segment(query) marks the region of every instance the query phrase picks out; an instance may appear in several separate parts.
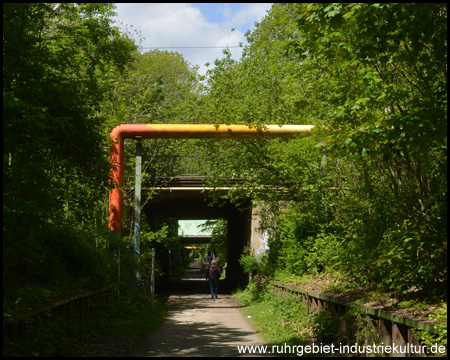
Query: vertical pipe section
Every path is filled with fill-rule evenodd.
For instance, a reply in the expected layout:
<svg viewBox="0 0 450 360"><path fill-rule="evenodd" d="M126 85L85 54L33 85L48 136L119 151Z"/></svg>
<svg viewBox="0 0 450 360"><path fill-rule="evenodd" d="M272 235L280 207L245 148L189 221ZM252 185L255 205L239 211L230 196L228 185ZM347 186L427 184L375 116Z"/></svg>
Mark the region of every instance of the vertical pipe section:
<svg viewBox="0 0 450 360"><path fill-rule="evenodd" d="M140 254L140 238L141 206L141 179L142 157L142 142L139 136L136 143L136 154L135 177L135 229L134 234L135 256Z"/></svg>
<svg viewBox="0 0 450 360"><path fill-rule="evenodd" d="M141 213L141 179L142 157L142 146L141 137L139 136L135 138L136 142L135 167L135 196L134 202L135 218L134 241L134 253L137 264L136 279L139 284L141 279L140 270L140 235Z"/></svg>

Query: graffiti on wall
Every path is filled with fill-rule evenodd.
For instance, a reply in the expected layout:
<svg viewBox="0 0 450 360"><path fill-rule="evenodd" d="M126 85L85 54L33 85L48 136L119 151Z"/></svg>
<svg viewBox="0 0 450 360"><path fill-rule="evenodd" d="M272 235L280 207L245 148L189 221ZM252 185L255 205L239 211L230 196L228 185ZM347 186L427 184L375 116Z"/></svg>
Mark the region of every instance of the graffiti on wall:
<svg viewBox="0 0 450 360"><path fill-rule="evenodd" d="M252 241L251 245L252 249L252 254L256 257L258 257L269 249L268 241L269 237L269 233L268 229L264 229L259 227L258 228L254 228L254 230L252 236Z"/></svg>

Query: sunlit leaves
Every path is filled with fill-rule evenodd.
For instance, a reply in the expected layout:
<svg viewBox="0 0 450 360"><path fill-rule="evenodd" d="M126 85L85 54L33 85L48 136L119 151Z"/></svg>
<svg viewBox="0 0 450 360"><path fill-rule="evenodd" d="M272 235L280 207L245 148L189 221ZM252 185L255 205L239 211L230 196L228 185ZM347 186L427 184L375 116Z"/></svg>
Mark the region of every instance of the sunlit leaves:
<svg viewBox="0 0 450 360"><path fill-rule="evenodd" d="M122 36L112 24L113 4L85 4L11 3L3 5L3 25L4 133L4 182L5 186L4 209L4 226L5 250L8 254L8 275L14 274L14 278L33 277L34 257L39 258L41 252L51 252L50 245L41 242L46 232L63 224L69 228L83 230L86 238L107 236L107 226L104 214L106 189L109 172L107 149L104 145L104 119L99 114L100 104L107 96L114 82L124 69L136 47L131 40ZM96 239L95 245L105 246L107 241ZM30 257L22 257L27 251ZM55 256L51 261L59 261ZM48 274L50 282L52 275Z"/></svg>
<svg viewBox="0 0 450 360"><path fill-rule="evenodd" d="M299 187L307 191L297 191L295 199L306 202L313 209L314 194L320 183L324 204L330 216L323 224L327 231L339 231L348 241L348 255L341 254L341 265L351 272L358 271L366 280L381 281L373 262L384 257L390 258L386 273L396 264L425 288L440 277L436 272L427 279L423 276L429 264L426 257L415 258L414 250L424 243L440 243L445 249L446 237L445 225L433 209L446 213L446 183L446 6L434 4L310 4L275 4L269 14L248 37L250 46L245 49L242 64L235 64L232 69L235 75L227 84L239 89L232 103L223 106L237 119L248 121L244 108L254 94L260 100L256 108L266 109L253 118L255 122L288 121L305 121L316 125L314 133L316 153L299 147L290 154L290 146L274 143L268 152L259 152L267 174L259 172L259 178L269 181L272 173L279 182L290 188ZM403 276L386 275L380 284L397 290L412 283ZM414 219L415 234L403 235L400 230L408 217ZM315 171L321 152L326 152L328 159L321 172ZM380 250L384 240L388 239L393 248ZM248 89L254 89L250 96L242 97ZM440 252L434 249L433 256L440 258ZM443 272L446 264L441 261L439 267ZM298 249L292 246L290 251L295 253ZM303 236L298 241L308 241ZM265 99L276 99L272 103Z"/></svg>

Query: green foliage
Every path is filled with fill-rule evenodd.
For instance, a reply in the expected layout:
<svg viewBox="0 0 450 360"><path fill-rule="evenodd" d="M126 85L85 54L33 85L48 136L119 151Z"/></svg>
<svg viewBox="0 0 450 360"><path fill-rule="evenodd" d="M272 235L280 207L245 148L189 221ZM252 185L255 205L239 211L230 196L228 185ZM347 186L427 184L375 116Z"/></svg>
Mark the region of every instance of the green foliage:
<svg viewBox="0 0 450 360"><path fill-rule="evenodd" d="M261 272L261 266L260 259L259 259L251 254L248 248L245 248L239 260L239 262L243 268L245 272L252 273L250 274L255 275Z"/></svg>
<svg viewBox="0 0 450 360"><path fill-rule="evenodd" d="M7 293L38 285L56 295L68 289L99 286L111 280L111 256L102 252L108 245L107 219L105 212L109 170L108 156L103 137L105 121L99 114L100 105L117 77L122 74L136 47L112 25L113 4L85 4L11 3L3 5L3 80L3 134L4 138L3 157L3 278Z"/></svg>
<svg viewBox="0 0 450 360"><path fill-rule="evenodd" d="M418 312L422 311L427 310L429 306L426 301L422 301L420 302L413 299L409 300L407 300L399 302L398 305L399 307L404 309L408 311L412 311L413 313L417 311Z"/></svg>
<svg viewBox="0 0 450 360"><path fill-rule="evenodd" d="M50 311L43 314L40 322L30 322L29 329L31 335L29 341L15 342L4 338L4 356L59 356L66 353L68 348L80 346L80 343L89 342L93 334L100 336L117 337L117 341L121 340L120 336L136 336L136 342L149 332L155 330L164 320L167 309L167 305L163 302L159 301L150 304L147 295L140 289L128 289L121 297L120 302L110 301L105 311L99 311L94 314L81 325L76 322L69 322L65 319L52 317Z"/></svg>
<svg viewBox="0 0 450 360"><path fill-rule="evenodd" d="M267 278L257 275L252 278L252 281L248 285L243 292L239 294L239 299L241 303L245 306L250 305L253 303L262 301L266 298L267 294L267 289L269 282Z"/></svg>
<svg viewBox="0 0 450 360"><path fill-rule="evenodd" d="M121 335L126 335L143 336L154 330L164 321L167 310L167 304L161 301L157 300L153 303L149 303L148 295L140 289L128 290L121 298L119 304L115 307L112 318L107 321L109 323L104 325L104 329L110 334Z"/></svg>
<svg viewBox="0 0 450 360"><path fill-rule="evenodd" d="M156 249L157 254L155 262L155 273L164 276L169 276L176 277L180 275L186 264L182 256L183 245L179 242L178 234L177 221L173 219L172 220L166 221L158 231L150 231L148 224L144 221L141 222L141 241L139 261L142 274L141 276L145 274L148 280L150 280L151 272L151 266L152 248ZM161 262L160 263L162 252L170 250L173 261L177 264L177 268L169 269L163 269Z"/></svg>
<svg viewBox="0 0 450 360"><path fill-rule="evenodd" d="M444 304L436 309L429 315L429 319L433 321L434 325L437 330L437 335L423 330L413 329L413 333L415 337L421 344L425 345L429 348L437 344L439 349L440 345L447 349L447 304ZM447 351L444 353L437 353L436 356L447 357Z"/></svg>
<svg viewBox="0 0 450 360"><path fill-rule="evenodd" d="M280 270L297 275L339 269L363 285L376 283L379 288L403 295L412 289L419 289L424 296L446 295L447 208L446 203L447 189L446 50L446 6L437 4L274 4L270 12L248 37L249 43L240 62L233 61L227 53L209 73L208 90L204 99L209 112L218 122L256 124L278 123L283 124L311 123L317 126L311 134L291 140L233 142L217 149L224 154L215 165L215 184L227 180L223 175L242 179L247 190L229 192L234 201L243 196L275 202L287 200L290 206L283 210L275 207L268 226L275 229L270 241L269 266L273 274ZM281 192L273 190L262 195L253 189L257 185L285 189Z"/></svg>
<svg viewBox="0 0 450 360"><path fill-rule="evenodd" d="M322 309L320 312L314 315L312 329L314 337L317 341L325 343L331 343L339 338L339 327L340 319L332 316L331 315L328 309Z"/></svg>
<svg viewBox="0 0 450 360"><path fill-rule="evenodd" d="M287 294L281 295L277 293L266 279L256 276L245 290L235 294L239 301L244 307L244 312L251 317L253 323L257 329L264 337L269 344L304 344L310 339L311 335L309 331L311 324L311 317L308 313L306 304L301 302L298 297Z"/></svg>
<svg viewBox="0 0 450 360"><path fill-rule="evenodd" d="M15 342L4 338L4 345L3 352L4 356L19 357L45 357L54 355L56 353L71 342L71 338L75 337L77 333L77 326L73 323L68 322L63 319L51 319L51 314L48 312L43 314L41 321L37 323L32 322L28 324L28 331L33 334L28 341Z"/></svg>
<svg viewBox="0 0 450 360"><path fill-rule="evenodd" d="M219 219L217 220L210 220L206 221L202 227L202 231L206 231L211 233L211 240L209 243L202 245L200 251L199 249L199 254L202 259L206 259L213 251L218 259L218 265L223 266L226 264L227 258L227 221L224 219Z"/></svg>
<svg viewBox="0 0 450 360"><path fill-rule="evenodd" d="M104 116L112 117L114 126L123 123L189 123L193 120L189 117L189 113L195 106L195 101L198 91L198 81L195 67L191 66L179 53L157 50L153 50L142 54L136 53L133 60L127 67L127 75L119 80L109 98L104 104Z"/></svg>
<svg viewBox="0 0 450 360"><path fill-rule="evenodd" d="M378 329L373 325L372 318L363 311L361 311L359 302L357 300L349 309L345 315L345 316L355 327L357 331L353 334L345 334L347 337L351 335L354 337L350 340L356 343L375 344L379 344Z"/></svg>
<svg viewBox="0 0 450 360"><path fill-rule="evenodd" d="M330 183L339 189L338 198L326 198L333 203L333 215L342 227L351 243L352 254L365 254L356 260L357 272L367 275L366 280L378 282L380 286L400 292L405 292L414 285L425 291L441 292L440 285L446 282L446 226L443 221L446 210L446 166L446 89L445 70L446 56L441 47L446 40L446 6L424 4L298 4L299 17L298 25L304 36L291 42L295 54L302 55L304 70L301 74L312 80L308 82L317 98L311 101L325 103L329 112L316 111L322 118L324 140L320 147L342 165L349 166L347 171L326 171L335 179ZM356 267L347 259L347 269ZM321 74L309 71L320 68ZM322 91L326 85L329 91Z"/></svg>
<svg viewBox="0 0 450 360"><path fill-rule="evenodd" d="M99 288L108 284L113 280L115 265L109 251L97 249L93 240L88 234L74 229L67 225L46 225L29 244L35 247L23 256L20 264L14 265L11 260L8 265L7 271L15 274L14 283L10 276L4 284L5 293L3 306L5 311L11 311L60 295L65 292L71 292L89 288ZM5 256L14 256L23 244L18 244L16 248L10 246Z"/></svg>
<svg viewBox="0 0 450 360"><path fill-rule="evenodd" d="M326 233L320 229L320 224L324 222L324 218L320 219L317 215L321 213L314 208L308 208L300 204L292 204L291 206L283 210L277 224L275 235L269 239L269 247L268 262L270 266L272 274L279 273L285 273L299 276L307 274L318 274L336 269L340 266L339 250L344 239L331 233Z"/></svg>
<svg viewBox="0 0 450 360"><path fill-rule="evenodd" d="M187 261L183 256L183 245L179 240L178 236L177 221L174 219L167 219L158 225L159 229L152 230L145 216L142 214L140 228L139 254L136 254L134 234L129 236L122 236L119 241L110 245L120 251L120 277L119 282L124 283L128 282L135 283L136 281L151 282L152 260L152 250L155 249L155 273L157 277L177 277L185 267ZM176 267L173 266L169 267L165 261L167 257L167 252L170 252L171 262L175 263Z"/></svg>

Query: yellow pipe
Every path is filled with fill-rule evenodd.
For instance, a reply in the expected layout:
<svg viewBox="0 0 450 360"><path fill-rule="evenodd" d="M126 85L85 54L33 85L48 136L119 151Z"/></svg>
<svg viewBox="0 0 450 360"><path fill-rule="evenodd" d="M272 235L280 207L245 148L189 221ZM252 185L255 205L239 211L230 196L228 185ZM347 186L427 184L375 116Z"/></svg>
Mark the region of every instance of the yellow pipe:
<svg viewBox="0 0 450 360"><path fill-rule="evenodd" d="M202 124L123 124L114 128L110 134L111 142L110 150L111 166L111 178L114 184L114 188L110 191L109 220L109 226L111 231L121 231L123 193L121 189L123 186L123 167L124 139L138 136L144 139L157 138L163 139L172 138L177 139L200 138L225 139L242 139L275 138L277 137L288 138L300 133L310 131L314 125L255 125L251 126L243 125L224 125Z"/></svg>

